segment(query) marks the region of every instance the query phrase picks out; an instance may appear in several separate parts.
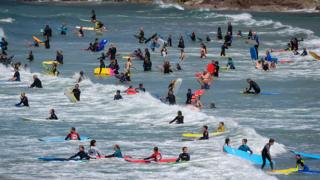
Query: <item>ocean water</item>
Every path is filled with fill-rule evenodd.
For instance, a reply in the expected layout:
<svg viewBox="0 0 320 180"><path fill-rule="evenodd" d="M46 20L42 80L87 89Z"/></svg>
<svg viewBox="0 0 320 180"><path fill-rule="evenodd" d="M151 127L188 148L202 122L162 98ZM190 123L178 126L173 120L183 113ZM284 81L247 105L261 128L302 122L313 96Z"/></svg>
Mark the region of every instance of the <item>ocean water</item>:
<svg viewBox="0 0 320 180"><path fill-rule="evenodd" d="M320 116L320 96L318 92L320 76L320 62L308 57L294 56L290 53L273 53L276 57L295 60L290 64L278 64L277 70L266 72L255 69L249 56L249 47L243 40L235 38L232 47L225 52L234 59L236 71L220 72L220 77L215 79L211 87L201 99L206 106L213 101L218 108L194 111L184 106L186 89L196 90L200 87L193 75L203 70L211 59L219 60L221 66L226 64L226 58L219 57L221 42L215 40L207 44L208 58L204 60L199 59L199 42L191 42L185 34L194 31L202 37L208 34L214 39L218 25L225 33L227 20L232 22L235 34L237 30L242 30L245 35L250 28L258 32L261 40L260 55L269 48L278 49L285 48L287 41L294 36L305 38L300 46L320 53L319 13L261 13L226 11L214 11L206 9L192 10L185 9L175 4L165 4L160 1L152 5L91 3L87 4L33 3L23 3L12 1L0 1L0 26L9 41L9 54L15 55L14 60L27 64L29 68L20 72L22 81L18 83L6 81L13 75L13 69L0 65L0 122L1 131L0 178L5 179L138 179L211 179L319 179L319 175L270 175L244 160L223 153L222 148L225 138L230 137L233 148L239 146L242 138L248 138L248 144L255 153L259 153L269 138L275 138L276 144L270 149L278 170L295 166L294 156L287 150L294 149L300 151L319 154L320 125L318 121ZM180 34L185 37L186 49L186 59L182 66L183 71L176 71L169 75L163 75L158 67L163 61L158 49L151 56L153 72L143 72L142 61L133 60L132 85L143 83L148 92L132 96L123 95L124 101L113 101L113 96L116 90L125 90L129 84L121 84L114 77L100 78L93 76L93 69L99 66L98 58L100 54L81 50L97 37L107 39L116 45L120 55L118 60L123 71L125 61L120 57L128 54L138 48L144 48L148 45L140 45L133 36L142 25L147 36L157 32L165 38L172 33L174 47L169 49L168 59L173 63L178 59L177 39ZM111 154L113 144L119 144L124 154L138 158L142 158L150 155L154 146L158 146L164 157L176 157L181 151L181 147L188 145L193 162L178 165L158 164L132 164L119 159L94 160L89 162L42 162L36 158L46 156L68 157L77 152L78 145L82 144L88 147L88 142L78 143L50 143L40 142L38 138L54 136L65 136L71 126L76 127L79 133L97 140L97 147L105 154ZM181 133L200 132L203 125L208 125L210 130L214 130L220 121L225 121L227 133L206 141L182 141ZM86 31L84 39L76 36L74 27L78 25L91 26L79 19L89 19L91 9L95 9L97 16L108 27L108 32L101 35ZM53 77L42 74L41 61L48 59L54 59L56 50L62 50L64 55L64 65L60 67L61 77ZM160 102L154 95L165 95L169 81L181 77L183 82L177 97L178 105L170 106ZM51 43L51 49L47 50L42 47L30 49L27 44L32 41L32 34L40 37L40 29L49 24L54 31ZM73 86L79 70L84 70L89 79L80 83L81 101L75 104L70 103L63 93L65 89ZM239 93L246 85L246 78L252 78L259 84L263 91L279 93L271 96L244 96ZM39 121L26 121L22 118L46 118L51 107L55 109L58 116L62 121L53 122ZM29 99L30 108L17 108L13 105L18 102L20 92L26 92ZM29 89L33 74L37 74L43 82L44 89ZM169 124L180 109L185 117L185 124L181 125ZM56 31L62 23L67 23L68 29L67 36L62 36ZM305 160L312 170L320 170L320 162L315 160ZM32 63L27 62L26 57L29 50L33 51L35 59Z"/></svg>

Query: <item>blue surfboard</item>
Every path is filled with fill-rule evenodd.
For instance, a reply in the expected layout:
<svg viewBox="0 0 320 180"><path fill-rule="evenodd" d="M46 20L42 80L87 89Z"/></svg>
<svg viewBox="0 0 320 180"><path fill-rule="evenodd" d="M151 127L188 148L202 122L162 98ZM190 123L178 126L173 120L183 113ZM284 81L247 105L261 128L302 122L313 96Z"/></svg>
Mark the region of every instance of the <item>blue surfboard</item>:
<svg viewBox="0 0 320 180"><path fill-rule="evenodd" d="M38 159L38 160L45 161L87 161L89 160L72 159L65 158L51 157L41 157L39 158Z"/></svg>
<svg viewBox="0 0 320 180"><path fill-rule="evenodd" d="M99 51L104 50L105 46L108 42L108 40L104 40L106 39L102 40L99 42L99 47L98 45L97 51Z"/></svg>
<svg viewBox="0 0 320 180"><path fill-rule="evenodd" d="M300 152L294 150L290 150L291 152L295 154L299 154L303 157L307 158L320 159L320 155L311 154Z"/></svg>
<svg viewBox="0 0 320 180"><path fill-rule="evenodd" d="M48 142L61 142L74 141L78 141L76 140L65 140L65 137L44 137L46 138L42 138L38 139L41 141ZM79 141L86 141L90 140L90 138L85 136L81 136Z"/></svg>
<svg viewBox="0 0 320 180"><path fill-rule="evenodd" d="M309 174L320 174L320 171L308 170L309 171L302 170L298 170L298 173Z"/></svg>
<svg viewBox="0 0 320 180"><path fill-rule="evenodd" d="M255 154L251 154L247 152L242 151L237 149L232 148L228 146L224 145L223 148L226 153L234 155L242 158L248 160L254 164L258 165L262 165L262 156L260 155ZM268 165L270 164L268 160L266 162L267 166Z"/></svg>
<svg viewBox="0 0 320 180"><path fill-rule="evenodd" d="M251 47L250 50L251 59L253 60L257 60L258 59L256 49L253 47Z"/></svg>

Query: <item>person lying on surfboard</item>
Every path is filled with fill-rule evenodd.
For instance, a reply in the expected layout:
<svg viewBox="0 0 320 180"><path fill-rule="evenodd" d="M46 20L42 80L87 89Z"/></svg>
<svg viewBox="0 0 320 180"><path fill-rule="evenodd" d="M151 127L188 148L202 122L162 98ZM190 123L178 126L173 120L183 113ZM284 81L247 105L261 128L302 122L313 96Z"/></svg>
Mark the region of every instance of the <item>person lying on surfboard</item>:
<svg viewBox="0 0 320 180"><path fill-rule="evenodd" d="M187 147L183 147L182 150L182 152L177 159L176 162L185 161L190 161L190 156L188 152L188 148Z"/></svg>
<svg viewBox="0 0 320 180"><path fill-rule="evenodd" d="M203 127L203 135L200 139L199 137L199 140L208 140L209 138L208 126L206 125L204 126Z"/></svg>
<svg viewBox="0 0 320 180"><path fill-rule="evenodd" d="M250 79L247 79L247 83L249 84L249 88L247 88L242 92L245 94L259 94L261 92L260 88L256 82ZM254 91L251 91L252 90Z"/></svg>
<svg viewBox="0 0 320 180"><path fill-rule="evenodd" d="M299 164L303 169L303 171L309 171L309 168L305 163L303 159L300 154L297 154L295 157L297 161L296 162L296 167L299 168Z"/></svg>
<svg viewBox="0 0 320 180"><path fill-rule="evenodd" d="M83 145L79 145L79 152L69 158L69 160L75 159L75 158L79 156L80 160L84 160L82 159L86 160L89 160L90 159L90 155L89 157L88 153L85 152L85 149Z"/></svg>
<svg viewBox="0 0 320 180"><path fill-rule="evenodd" d="M242 143L241 147L240 145L238 149L245 152L250 152L250 154L253 154L253 152L249 147L247 144L247 139L242 139Z"/></svg>
<svg viewBox="0 0 320 180"><path fill-rule="evenodd" d="M156 162L162 159L162 156L158 148L159 147L154 147L153 152L154 153L150 156L146 158L143 159L145 160L149 160L156 161Z"/></svg>
<svg viewBox="0 0 320 180"><path fill-rule="evenodd" d="M119 145L117 144L116 143L113 147L114 153L110 155L104 156L107 158L115 157L118 158L123 158L123 156Z"/></svg>
<svg viewBox="0 0 320 180"><path fill-rule="evenodd" d="M51 115L47 118L45 119L49 120L58 120L58 118L55 113L55 110L54 109L50 109L49 114Z"/></svg>
<svg viewBox="0 0 320 180"><path fill-rule="evenodd" d="M76 128L75 127L71 127L70 129L70 133L65 137L65 140L81 140L80 137L80 135L76 132Z"/></svg>

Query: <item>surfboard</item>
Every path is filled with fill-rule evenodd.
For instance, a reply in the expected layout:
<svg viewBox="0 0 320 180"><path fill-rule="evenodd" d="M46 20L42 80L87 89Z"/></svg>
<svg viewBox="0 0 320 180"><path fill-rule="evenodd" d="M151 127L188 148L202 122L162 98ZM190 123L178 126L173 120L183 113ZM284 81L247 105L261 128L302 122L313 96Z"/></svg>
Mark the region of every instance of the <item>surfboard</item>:
<svg viewBox="0 0 320 180"><path fill-rule="evenodd" d="M43 65L47 65L60 64L58 61L52 60L47 60L42 62Z"/></svg>
<svg viewBox="0 0 320 180"><path fill-rule="evenodd" d="M298 170L298 173L309 174L320 174L320 171L308 170L309 171L302 170Z"/></svg>
<svg viewBox="0 0 320 180"><path fill-rule="evenodd" d="M180 88L182 83L182 79L181 78L177 78L174 83L173 88L173 93L175 96L178 92Z"/></svg>
<svg viewBox="0 0 320 180"><path fill-rule="evenodd" d="M309 54L315 59L320 61L320 56L314 52L313 51L309 51Z"/></svg>
<svg viewBox="0 0 320 180"><path fill-rule="evenodd" d="M113 70L110 68L101 68L101 74L100 72L100 68L98 67L99 68L95 68L94 71L94 75L97 76L113 76L114 74L114 70Z"/></svg>
<svg viewBox="0 0 320 180"><path fill-rule="evenodd" d="M97 52L104 50L105 46L108 42L109 41L104 39L100 41L97 49Z"/></svg>
<svg viewBox="0 0 320 180"><path fill-rule="evenodd" d="M303 157L307 158L320 159L320 155L311 154L300 152L294 150L290 150L291 152L295 154L299 154Z"/></svg>
<svg viewBox="0 0 320 180"><path fill-rule="evenodd" d="M265 92L261 92L258 94L248 93L244 93L241 91L240 93L244 95L278 95L281 93L271 92L267 92L263 91Z"/></svg>
<svg viewBox="0 0 320 180"><path fill-rule="evenodd" d="M32 36L35 42L39 43L41 45L45 46L45 43L41 40L35 36Z"/></svg>
<svg viewBox="0 0 320 180"><path fill-rule="evenodd" d="M64 95L68 98L70 102L75 103L77 102L77 100L72 91L73 90L69 88L65 90Z"/></svg>
<svg viewBox="0 0 320 180"><path fill-rule="evenodd" d="M283 174L287 175L291 173L298 172L298 168L290 168L286 169L283 169L270 171L269 173L274 174Z"/></svg>
<svg viewBox="0 0 320 180"><path fill-rule="evenodd" d="M41 157L37 159L43 161L49 161L47 162L54 161L61 161L59 162L64 161L74 161L85 162L89 160L81 159L83 160L77 159L70 159L66 158L52 157Z"/></svg>
<svg viewBox="0 0 320 180"><path fill-rule="evenodd" d="M85 30L95 31L96 29L93 27L88 27L82 26L82 29ZM76 26L76 29L80 29L81 26Z"/></svg>
<svg viewBox="0 0 320 180"><path fill-rule="evenodd" d="M148 163L169 163L176 162L177 158L163 158L160 160L156 162L156 161L147 160L141 159L134 159L128 156L125 156L124 159L125 161L133 163L145 163L143 164Z"/></svg>
<svg viewBox="0 0 320 180"><path fill-rule="evenodd" d="M80 19L80 21L93 23L91 20L85 19Z"/></svg>
<svg viewBox="0 0 320 180"><path fill-rule="evenodd" d="M253 60L257 60L258 59L256 49L253 47L251 47L250 50L251 59Z"/></svg>
<svg viewBox="0 0 320 180"><path fill-rule="evenodd" d="M203 137L203 134L190 133L186 133L181 135L184 137L193 138L198 138ZM225 132L211 132L213 133L209 133L209 137L211 137L218 136L224 133Z"/></svg>
<svg viewBox="0 0 320 180"><path fill-rule="evenodd" d="M234 155L247 160L254 164L258 165L262 165L262 156L260 155L255 154L251 154L247 152L242 151L237 149L235 149L229 146L224 145L223 148L226 153ZM269 165L270 164L268 160L266 161L266 165ZM273 162L274 164L274 161Z"/></svg>
<svg viewBox="0 0 320 180"><path fill-rule="evenodd" d="M157 33L154 34L150 37L145 40L145 44L147 44L149 41L157 36ZM137 36L138 39L140 36Z"/></svg>
<svg viewBox="0 0 320 180"><path fill-rule="evenodd" d="M90 140L90 138L86 136L80 136L80 140L65 140L65 137L49 137L39 138L39 141L50 142L66 142L70 141L71 142L86 141Z"/></svg>
<svg viewBox="0 0 320 180"><path fill-rule="evenodd" d="M39 118L25 117L21 117L22 120L29 121L40 121L49 122L53 122L62 121L58 119L56 120L57 119L53 119Z"/></svg>

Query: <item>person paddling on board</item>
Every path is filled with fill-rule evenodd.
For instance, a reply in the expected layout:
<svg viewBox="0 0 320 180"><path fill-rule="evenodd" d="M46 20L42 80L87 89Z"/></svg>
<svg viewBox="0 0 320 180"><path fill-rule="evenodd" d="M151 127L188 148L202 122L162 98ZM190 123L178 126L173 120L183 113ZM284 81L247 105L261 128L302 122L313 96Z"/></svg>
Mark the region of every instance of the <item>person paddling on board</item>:
<svg viewBox="0 0 320 180"><path fill-rule="evenodd" d="M80 160L88 160L90 159L90 155L89 157L88 153L85 152L85 149L83 145L79 145L79 152L69 158L69 160L75 159L75 158L79 156Z"/></svg>
<svg viewBox="0 0 320 180"><path fill-rule="evenodd" d="M177 114L177 116L171 121L168 123L170 124L174 122L176 122L176 124L183 124L184 122L184 116L183 116L181 111L178 111Z"/></svg>
<svg viewBox="0 0 320 180"><path fill-rule="evenodd" d="M96 140L91 140L90 142L90 146L88 152L89 157L95 159L101 157L101 153L99 151L96 146Z"/></svg>
<svg viewBox="0 0 320 180"><path fill-rule="evenodd" d="M266 163L266 159L268 159L268 162L269 160L271 170L273 170L273 164L271 156L270 151L271 146L274 144L275 140L271 138L270 140L269 138L269 141L264 147L261 154L262 155L262 159L263 163L262 164L261 169L263 169Z"/></svg>
<svg viewBox="0 0 320 180"><path fill-rule="evenodd" d="M134 89L132 85L130 85L129 88L124 91L126 93L130 95L136 94L137 92L135 88Z"/></svg>
<svg viewBox="0 0 320 180"><path fill-rule="evenodd" d="M208 140L209 138L208 126L206 125L204 126L203 127L203 135L200 139L199 137L199 140Z"/></svg>
<svg viewBox="0 0 320 180"><path fill-rule="evenodd" d="M225 127L224 122L219 122L219 123L218 127L216 131L219 132L224 132L225 131Z"/></svg>
<svg viewBox="0 0 320 180"><path fill-rule="evenodd" d="M38 88L42 88L42 84L41 80L36 76L38 75L33 75L33 78L34 82L28 87L30 88L34 88L34 87Z"/></svg>
<svg viewBox="0 0 320 180"><path fill-rule="evenodd" d="M80 101L80 96L81 92L79 88L79 84L76 84L73 90L72 91L73 95L74 93L74 97L78 100L76 101Z"/></svg>
<svg viewBox="0 0 320 180"><path fill-rule="evenodd" d="M261 92L260 88L256 82L250 79L247 79L247 83L249 84L249 88L247 88L242 92L245 94L259 94ZM252 90L254 91L251 91Z"/></svg>
<svg viewBox="0 0 320 180"><path fill-rule="evenodd" d="M224 153L225 151L226 153L224 146L232 147L230 145L230 138L226 138L225 141L225 142L222 149Z"/></svg>
<svg viewBox="0 0 320 180"><path fill-rule="evenodd" d="M162 159L162 156L158 148L159 147L154 147L153 152L154 153L150 156L146 158L143 159L146 160L150 160L158 162L158 161Z"/></svg>
<svg viewBox="0 0 320 180"><path fill-rule="evenodd" d="M65 140L81 140L80 135L76 132L76 128L75 127L71 127L70 132L65 138Z"/></svg>
<svg viewBox="0 0 320 180"><path fill-rule="evenodd" d="M47 118L45 119L49 120L58 120L58 118L55 113L55 110L54 109L50 109L49 114L51 115Z"/></svg>
<svg viewBox="0 0 320 180"><path fill-rule="evenodd" d="M177 159L176 162L190 161L190 156L188 152L188 148L187 147L183 147L182 150L182 152Z"/></svg>
<svg viewBox="0 0 320 180"><path fill-rule="evenodd" d="M16 106L17 106L17 107L22 105L23 106L29 107L28 99L25 93L26 92L22 92L20 98L20 102L14 105Z"/></svg>
<svg viewBox="0 0 320 180"><path fill-rule="evenodd" d="M9 81L21 81L20 78L19 68L17 67L15 67L14 70L15 72L12 78L9 79Z"/></svg>
<svg viewBox="0 0 320 180"><path fill-rule="evenodd" d="M116 143L113 147L114 153L110 155L105 156L105 158L109 158L114 157L119 158L123 158L123 156L119 145L117 144Z"/></svg>
<svg viewBox="0 0 320 180"><path fill-rule="evenodd" d="M295 155L295 157L297 161L296 162L296 166L298 170L299 168L299 164L303 169L301 170L305 171L309 171L309 167L305 164L305 162L301 156L302 155L299 154Z"/></svg>
<svg viewBox="0 0 320 180"><path fill-rule="evenodd" d="M247 144L247 139L242 139L242 143L241 147L240 145L238 149L245 152L250 152L250 154L253 154L253 152Z"/></svg>
<svg viewBox="0 0 320 180"><path fill-rule="evenodd" d="M114 100L118 100L122 99L122 97L120 93L120 90L117 90L115 95L114 96Z"/></svg>

